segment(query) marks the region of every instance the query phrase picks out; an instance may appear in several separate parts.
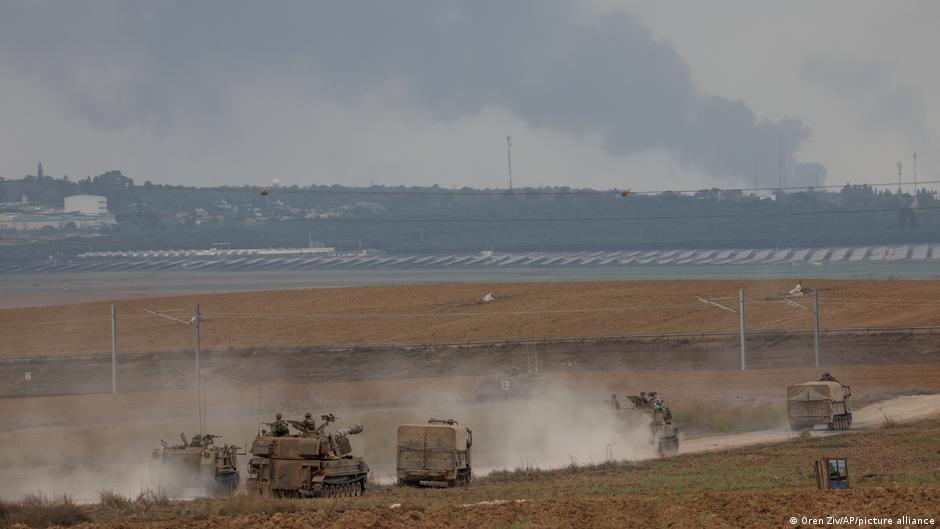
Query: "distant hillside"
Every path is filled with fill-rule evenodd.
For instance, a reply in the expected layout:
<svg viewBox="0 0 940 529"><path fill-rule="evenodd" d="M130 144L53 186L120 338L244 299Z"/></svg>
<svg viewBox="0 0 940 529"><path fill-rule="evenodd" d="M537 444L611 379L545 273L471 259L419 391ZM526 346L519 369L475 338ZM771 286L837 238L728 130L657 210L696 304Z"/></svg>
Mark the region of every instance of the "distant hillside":
<svg viewBox="0 0 940 529"><path fill-rule="evenodd" d="M0 203L18 203L25 197L33 205L61 208L65 196L76 194L103 195L118 224L94 237L65 233L27 244L4 244L0 262L34 260L92 250L198 248L221 242L233 247L306 246L312 241L344 249L377 248L391 253L496 250L583 250L655 248L818 246L900 242L940 242L940 204L932 192L920 191L916 210L910 211L913 196L861 186L832 190L756 195L732 191L706 190L695 193L621 196L616 190L602 191L565 188L524 188L513 191L422 187L388 187L352 188L340 186L278 187L263 195L259 187L198 188L137 183L117 170L75 182L47 176L0 181ZM3 233L4 243L14 239L38 239L32 233Z"/></svg>

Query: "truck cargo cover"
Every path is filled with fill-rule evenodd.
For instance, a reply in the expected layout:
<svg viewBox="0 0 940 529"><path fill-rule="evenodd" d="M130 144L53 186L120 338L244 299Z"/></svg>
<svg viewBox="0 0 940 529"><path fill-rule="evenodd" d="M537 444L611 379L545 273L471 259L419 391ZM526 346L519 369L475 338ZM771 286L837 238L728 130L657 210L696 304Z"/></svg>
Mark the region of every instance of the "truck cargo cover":
<svg viewBox="0 0 940 529"><path fill-rule="evenodd" d="M790 386L787 388L788 400L793 401L806 401L829 400L839 401L844 400L843 389L840 383L834 382L819 381Z"/></svg>

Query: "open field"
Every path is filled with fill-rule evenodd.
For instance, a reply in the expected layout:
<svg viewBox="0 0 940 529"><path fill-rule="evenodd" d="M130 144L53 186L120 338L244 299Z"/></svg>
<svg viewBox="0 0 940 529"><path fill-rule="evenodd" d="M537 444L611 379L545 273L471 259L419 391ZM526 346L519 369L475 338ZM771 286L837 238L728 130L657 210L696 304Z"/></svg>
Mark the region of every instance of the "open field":
<svg viewBox="0 0 940 529"><path fill-rule="evenodd" d="M835 280L927 280L940 278L936 262L866 262L814 266L805 263L748 265L744 264L711 266L691 265L646 265L634 264L624 267L565 267L524 269L511 267L467 269L355 270L207 272L182 271L96 272L60 272L0 274L0 308L6 308L180 295L284 289L353 287L417 284L508 283L536 281L545 282L575 282L641 280L728 280L743 278L781 279L794 280L800 277Z"/></svg>
<svg viewBox="0 0 940 529"><path fill-rule="evenodd" d="M812 312L781 303L778 299L792 288L794 281L715 281L670 281L392 286L334 289L317 289L195 295L121 301L118 305L118 340L121 351L190 350L193 333L181 324L149 314L144 310L174 311L169 314L188 321L192 305L200 303L203 317L202 345L209 348L280 346L310 346L328 344L411 344L680 332L736 332L738 315L697 301L696 296L715 299L734 308L739 288L745 288L748 330L812 329ZM821 280L810 282L821 291L821 325L824 329L889 326L922 326L940 323L940 281L843 281ZM0 310L0 356L67 354L110 351L110 303L102 302ZM490 290L496 293L496 302L484 304L481 297ZM813 299L806 297L802 304L811 309Z"/></svg>

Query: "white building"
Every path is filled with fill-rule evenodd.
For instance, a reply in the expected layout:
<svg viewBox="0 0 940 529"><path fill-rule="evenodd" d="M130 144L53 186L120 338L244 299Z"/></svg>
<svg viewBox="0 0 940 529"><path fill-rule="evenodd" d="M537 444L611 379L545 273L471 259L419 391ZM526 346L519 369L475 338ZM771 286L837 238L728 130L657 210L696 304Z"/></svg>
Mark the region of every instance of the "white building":
<svg viewBox="0 0 940 529"><path fill-rule="evenodd" d="M107 215L108 213L106 197L93 195L74 195L65 197L63 211L67 213L77 213L85 215Z"/></svg>

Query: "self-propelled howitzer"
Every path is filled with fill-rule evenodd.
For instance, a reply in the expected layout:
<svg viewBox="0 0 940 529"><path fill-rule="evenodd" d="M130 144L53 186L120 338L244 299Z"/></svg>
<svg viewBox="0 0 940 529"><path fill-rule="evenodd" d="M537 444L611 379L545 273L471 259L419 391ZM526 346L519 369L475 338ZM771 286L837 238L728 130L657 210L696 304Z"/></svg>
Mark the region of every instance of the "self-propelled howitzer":
<svg viewBox="0 0 940 529"><path fill-rule="evenodd" d="M252 443L246 487L249 492L285 497L330 497L359 496L364 492L369 468L361 457L353 456L349 436L363 432L363 427L358 424L329 433L324 432L323 426L315 429L302 428L299 421L287 421L302 433L284 436L275 436L263 431Z"/></svg>

